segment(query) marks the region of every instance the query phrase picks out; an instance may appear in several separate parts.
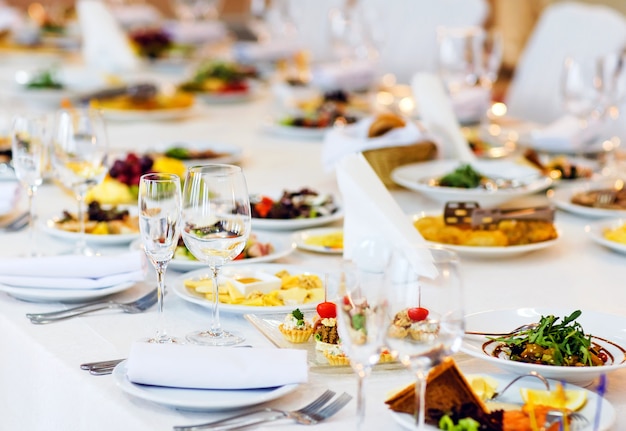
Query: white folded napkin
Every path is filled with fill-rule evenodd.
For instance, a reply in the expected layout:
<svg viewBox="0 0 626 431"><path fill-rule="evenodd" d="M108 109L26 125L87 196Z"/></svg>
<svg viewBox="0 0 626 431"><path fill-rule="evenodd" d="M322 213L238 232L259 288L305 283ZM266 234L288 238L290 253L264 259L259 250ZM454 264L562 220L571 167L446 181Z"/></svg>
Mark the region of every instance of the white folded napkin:
<svg viewBox="0 0 626 431"><path fill-rule="evenodd" d="M414 97L419 107L421 119L427 130L440 138L440 153L443 158L455 158L467 163L473 162L476 158L472 152L467 141L462 133L450 100L439 77L433 74L425 73L418 73L413 77L411 85Z"/></svg>
<svg viewBox="0 0 626 431"><path fill-rule="evenodd" d="M171 20L163 23L163 29L171 36L173 41L180 44L189 44L193 45L217 41L222 39L227 36L227 29L225 25L218 21L177 21Z"/></svg>
<svg viewBox="0 0 626 431"><path fill-rule="evenodd" d="M311 81L313 85L323 89L334 90L334 89L357 90L368 88L373 84L376 77L376 69L374 63L367 61L356 61L345 63L332 63L320 64L313 67Z"/></svg>
<svg viewBox="0 0 626 431"><path fill-rule="evenodd" d="M142 342L136 342L132 344L127 363L127 376L131 382L159 386L202 389L242 389L265 388L308 382L307 352L301 349L210 347L187 344L161 344Z"/></svg>
<svg viewBox="0 0 626 431"><path fill-rule="evenodd" d="M341 192L344 211L344 259L351 260L357 248L364 239L371 237L374 228L377 235L387 239L390 244L402 250L410 263L414 266L417 273L426 276L432 276L438 272L432 263L432 256L428 254L420 254L410 246L426 242L413 225L410 219L402 210L362 154L351 154L344 157L338 164L336 170L338 185Z"/></svg>
<svg viewBox="0 0 626 431"><path fill-rule="evenodd" d="M597 120L592 120L583 125L577 117L570 115L564 115L541 129L533 130L531 133L532 146L536 149L545 151L571 153L584 150L587 143L594 138L598 136L601 131L602 123Z"/></svg>
<svg viewBox="0 0 626 431"><path fill-rule="evenodd" d="M144 254L138 251L112 256L92 256L68 255L27 258L5 258L0 261L0 283L20 287L68 289L96 289L108 287L127 282L136 282L144 279Z"/></svg>
<svg viewBox="0 0 626 431"><path fill-rule="evenodd" d="M6 214L10 212L15 208L16 202L19 197L20 183L13 181L8 181L4 182L0 182L0 216Z"/></svg>
<svg viewBox="0 0 626 431"><path fill-rule="evenodd" d="M233 45L233 55L236 60L244 63L265 62L275 61L291 57L301 48L297 41L283 40L268 40L270 41L260 43L258 42L238 42Z"/></svg>
<svg viewBox="0 0 626 431"><path fill-rule="evenodd" d="M18 10L12 7L7 6L0 4L0 31L5 31L9 30L20 23L22 19Z"/></svg>
<svg viewBox="0 0 626 431"><path fill-rule="evenodd" d="M94 0L80 0L77 4L77 13L82 36L82 53L85 64L96 69L114 73L119 72L133 71L139 68L140 62L133 50L127 37L105 2Z"/></svg>
<svg viewBox="0 0 626 431"><path fill-rule="evenodd" d="M347 154L357 153L373 149L416 144L418 141L432 140L432 137L420 130L415 123L408 119L405 119L405 126L401 128L395 128L381 136L372 138L368 138L368 129L376 117L367 117L353 124L342 127L335 128L325 134L322 150L322 163L327 170L331 171L339 160Z"/></svg>
<svg viewBox="0 0 626 431"><path fill-rule="evenodd" d="M111 4L111 11L116 19L123 27L128 28L134 27L156 25L161 20L162 16L158 9L152 5L144 3L139 3L135 4Z"/></svg>
<svg viewBox="0 0 626 431"><path fill-rule="evenodd" d="M480 120L485 114L491 99L491 91L485 88L479 87L469 87L456 92L451 95L451 100L454 112L459 122L466 124L480 121Z"/></svg>

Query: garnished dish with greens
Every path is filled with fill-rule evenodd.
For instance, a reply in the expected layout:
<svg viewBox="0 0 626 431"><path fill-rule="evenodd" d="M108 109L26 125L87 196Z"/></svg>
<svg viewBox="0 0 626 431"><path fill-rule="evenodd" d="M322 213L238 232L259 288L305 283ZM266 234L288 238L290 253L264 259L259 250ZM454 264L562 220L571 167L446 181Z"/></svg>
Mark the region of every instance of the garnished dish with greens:
<svg viewBox="0 0 626 431"><path fill-rule="evenodd" d="M504 353L512 361L524 362L536 364L560 366L602 366L612 361L608 352L604 348L594 341L594 337L590 334L585 333L580 323L576 321L582 313L579 309L562 319L553 315L542 316L539 322L535 325L506 337L492 338L492 342L500 343L493 351L493 356L499 357Z"/></svg>

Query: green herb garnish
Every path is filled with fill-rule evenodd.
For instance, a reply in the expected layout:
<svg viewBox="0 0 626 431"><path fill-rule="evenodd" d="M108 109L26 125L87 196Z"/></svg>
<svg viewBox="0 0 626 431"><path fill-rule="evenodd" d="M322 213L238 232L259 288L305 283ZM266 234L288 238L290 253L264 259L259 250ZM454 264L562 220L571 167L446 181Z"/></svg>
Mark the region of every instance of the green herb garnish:
<svg viewBox="0 0 626 431"><path fill-rule="evenodd" d="M481 174L473 169L471 165L465 164L459 167L451 173L445 175L438 180L438 185L446 187L469 188L477 188L485 177Z"/></svg>
<svg viewBox="0 0 626 431"><path fill-rule="evenodd" d="M56 80L52 71L47 70L39 73L32 78L26 85L27 88L36 89L62 89L63 85L58 81Z"/></svg>
<svg viewBox="0 0 626 431"><path fill-rule="evenodd" d="M302 312L297 307L292 313L292 314L297 321L297 325L300 326L305 324L304 320L304 316Z"/></svg>
<svg viewBox="0 0 626 431"><path fill-rule="evenodd" d="M456 425L453 420L447 415L443 415L439 421L438 426L440 430L451 431L478 431L480 428L480 424L475 420L471 418L461 418Z"/></svg>
<svg viewBox="0 0 626 431"><path fill-rule="evenodd" d="M185 160L190 159L190 153L188 149L179 147L174 147L165 151L165 156L172 158L181 160Z"/></svg>
<svg viewBox="0 0 626 431"><path fill-rule="evenodd" d="M537 326L517 333L507 337L493 338L494 341L503 343L510 351L510 359L523 362L562 366L590 366L603 365L604 361L600 357L596 346L591 342L591 335L585 334L581 326L576 320L582 313L579 309L562 319L553 315L542 316Z"/></svg>

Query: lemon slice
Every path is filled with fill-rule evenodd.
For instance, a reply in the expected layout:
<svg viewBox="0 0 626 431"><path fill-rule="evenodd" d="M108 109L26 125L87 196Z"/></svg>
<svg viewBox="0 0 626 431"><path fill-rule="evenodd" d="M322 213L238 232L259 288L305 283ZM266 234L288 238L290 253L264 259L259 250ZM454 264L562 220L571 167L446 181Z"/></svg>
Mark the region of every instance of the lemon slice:
<svg viewBox="0 0 626 431"><path fill-rule="evenodd" d="M553 408L560 409L564 408L573 411L579 410L581 408L585 405L587 398L586 392L582 390L564 390L559 386L556 390L552 391L531 389L527 388L521 388L520 393L522 398L525 403L531 401L533 404L547 406Z"/></svg>
<svg viewBox="0 0 626 431"><path fill-rule="evenodd" d="M478 397L484 401L491 399L495 394L496 389L498 385L498 381L491 377L482 375L475 375L469 374L465 376L467 381L474 392Z"/></svg>

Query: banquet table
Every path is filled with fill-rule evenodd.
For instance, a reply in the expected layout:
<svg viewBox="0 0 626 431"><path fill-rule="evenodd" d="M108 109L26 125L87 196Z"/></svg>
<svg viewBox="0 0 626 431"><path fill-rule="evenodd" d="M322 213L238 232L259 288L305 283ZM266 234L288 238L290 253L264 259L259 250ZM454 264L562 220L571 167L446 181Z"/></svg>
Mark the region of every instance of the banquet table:
<svg viewBox="0 0 626 431"><path fill-rule="evenodd" d="M52 311L65 305L58 303L25 302L0 292L0 330L4 341L0 363L0 430L169 430L175 425L198 423L226 416L229 412L193 412L173 409L128 395L118 388L112 376L92 376L78 367L84 362L127 357L132 342L150 336L155 326L156 307L138 315L109 311L46 325L32 325L24 313ZM561 238L554 246L524 255L499 259L461 259L467 313L507 308L546 307L593 310L626 316L625 257L593 243L584 230L590 219L558 211L556 219ZM242 165L251 192L273 193L305 186L339 196L335 175L324 170L320 161L321 141L272 135L265 128L272 102L268 96L246 103L199 106L190 117L174 121L108 122L110 146L119 151L140 150L160 142L199 140L239 146L244 150ZM401 430L383 401L390 392L411 383L413 377L405 370L375 370L366 385L367 403L366 429ZM267 404L277 408L299 408L327 388L356 395L356 377L348 372L311 372L308 383L300 385L294 392ZM184 301L173 293L165 297L165 310L169 333L179 336L209 324L209 310ZM45 220L75 206L73 198L50 181L38 190L36 205L39 220ZM609 374L606 396L618 413L614 430L626 429L626 368ZM342 257L297 250L278 262L322 270L339 264ZM223 326L241 331L249 345L271 347L271 343L239 314L221 313ZM442 209L438 204L408 190L400 189L391 192L407 215ZM0 233L0 256L6 258L26 253L28 245L27 229L16 233ZM329 420L312 427L318 429L354 428L355 400ZM464 372L504 373L486 362L458 352L454 357ZM37 246L42 253L53 254L66 251L72 244L37 231ZM116 295L115 299L131 299L139 296L154 284L154 277L149 275L146 281ZM513 204L545 204L544 193L521 199ZM301 426L282 420L265 428L297 429ZM128 249L124 246L97 246L102 253L115 253ZM181 274L169 269L166 282L173 283ZM288 232L272 232L276 235L292 235Z"/></svg>

